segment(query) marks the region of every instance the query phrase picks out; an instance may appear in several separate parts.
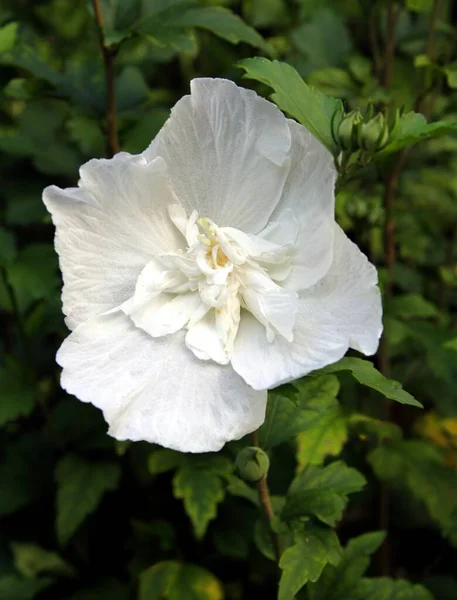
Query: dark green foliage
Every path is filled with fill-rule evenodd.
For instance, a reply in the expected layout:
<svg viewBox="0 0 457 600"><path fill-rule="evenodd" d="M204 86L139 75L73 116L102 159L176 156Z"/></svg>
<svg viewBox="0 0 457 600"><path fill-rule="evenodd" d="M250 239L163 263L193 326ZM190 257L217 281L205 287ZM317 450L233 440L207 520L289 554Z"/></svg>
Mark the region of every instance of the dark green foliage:
<svg viewBox="0 0 457 600"><path fill-rule="evenodd" d="M373 360L352 352L334 365L270 392L265 421L254 438L231 442L218 454L188 455L140 442L118 442L107 435L105 422L99 410L68 395L60 388L55 353L67 333L61 310L61 284L53 242L53 227L40 199L45 185L75 186L82 162L107 155L106 81L91 1L82 0L3 0L0 7L0 442L0 600L334 600L456 600L457 535L457 59L455 2L444 0L101 0L103 42L114 58L114 85L121 150L140 153L153 139L193 77L226 77L272 99L286 115L305 125L333 154L338 171L336 213L338 222L378 268L384 299L385 344ZM251 446L262 447L262 474L267 471L272 515L265 511L264 479L234 463Z"/></svg>

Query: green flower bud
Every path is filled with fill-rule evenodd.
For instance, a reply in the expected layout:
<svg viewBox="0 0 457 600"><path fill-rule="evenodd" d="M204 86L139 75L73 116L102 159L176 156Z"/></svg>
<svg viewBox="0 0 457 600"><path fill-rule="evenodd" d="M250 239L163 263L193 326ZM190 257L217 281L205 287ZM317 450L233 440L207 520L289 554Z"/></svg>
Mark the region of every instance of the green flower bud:
<svg viewBox="0 0 457 600"><path fill-rule="evenodd" d="M344 117L338 128L338 139L343 150L354 150L357 146L357 141L358 131L363 121L363 116L359 110L353 110Z"/></svg>
<svg viewBox="0 0 457 600"><path fill-rule="evenodd" d="M260 481L268 472L270 462L267 454L261 449L257 447L246 447L238 453L235 463L240 476L244 480L252 483Z"/></svg>
<svg viewBox="0 0 457 600"><path fill-rule="evenodd" d="M374 151L382 149L387 144L389 137L389 130L384 116L382 113L378 113L375 117L360 127L359 134L359 146L369 151Z"/></svg>

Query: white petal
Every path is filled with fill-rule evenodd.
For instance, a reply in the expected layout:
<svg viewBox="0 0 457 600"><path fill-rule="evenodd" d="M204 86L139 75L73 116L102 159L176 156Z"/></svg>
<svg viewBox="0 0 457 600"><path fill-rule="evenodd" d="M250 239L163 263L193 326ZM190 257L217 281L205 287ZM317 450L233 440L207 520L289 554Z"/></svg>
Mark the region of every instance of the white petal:
<svg viewBox="0 0 457 600"><path fill-rule="evenodd" d="M287 281L287 286L296 290L306 289L318 281L328 270L332 261L333 230L334 222L334 188L337 175L330 152L301 125L289 119L289 125L292 137L291 155L291 166L281 199L272 217L271 221L277 221L285 210L292 209L299 222L301 227L296 246L296 252L291 273Z"/></svg>
<svg viewBox="0 0 457 600"><path fill-rule="evenodd" d="M222 339L218 334L216 327L214 311L210 311L205 317L201 319L193 326L189 330L186 335L185 342L188 349L199 359L205 361L212 360L221 365L228 365L230 358L227 352Z"/></svg>
<svg viewBox="0 0 457 600"><path fill-rule="evenodd" d="M58 253L64 281L63 296L63 310L67 317L67 326L73 328L93 316L118 306L132 295L139 274L144 266L155 253L176 248L183 240L168 216L167 205L177 202L167 183L165 163L161 158L147 164L144 158L122 153L109 160L92 160L82 167L79 188L62 189L52 186L45 189L43 199L56 227L55 247Z"/></svg>
<svg viewBox="0 0 457 600"><path fill-rule="evenodd" d="M286 157L290 149L291 135L285 118L275 105L259 97L253 92L236 86L233 82L222 79L196 79L191 82L191 95L181 99L172 110L171 116L151 145L144 153L149 159L162 155L168 166L172 184L188 215L194 209L198 211L200 217L208 217L220 226L232 226L248 233L258 233L266 224L279 199L288 170L289 161Z"/></svg>
<svg viewBox="0 0 457 600"><path fill-rule="evenodd" d="M145 441L158 444L184 452L198 452L217 451L229 440L238 439L259 427L265 418L266 393L253 391L230 367L198 360L185 346L182 333L162 338L154 339L135 327L122 312L114 312L96 318L80 326L64 342L57 356L59 364L64 367L61 386L84 402L90 402L102 410L110 428L108 433L120 440Z"/></svg>
<svg viewBox="0 0 457 600"><path fill-rule="evenodd" d="M287 340L292 341L294 336L293 331L298 305L298 297L295 291L281 289L269 290L264 292L256 290L252 288L247 288L243 293L243 299L246 307L264 327L271 327Z"/></svg>
<svg viewBox="0 0 457 600"><path fill-rule="evenodd" d="M195 293L185 293L174 296L170 294L164 293L157 297L150 298L139 305L134 306L129 302L122 305L123 312L131 318L136 327L139 327L153 337L159 337L175 333L187 325L189 321L200 308L202 304L199 294Z"/></svg>
<svg viewBox="0 0 457 600"><path fill-rule="evenodd" d="M339 227L335 226L334 260L327 274L314 286L300 295L294 331L294 340L291 344L278 335L272 343L268 343L264 327L249 314L243 313L232 358L232 367L255 389L271 388L294 379L339 360L350 347L369 355L376 351L382 330L382 310L380 292L376 284L377 276L376 270Z"/></svg>

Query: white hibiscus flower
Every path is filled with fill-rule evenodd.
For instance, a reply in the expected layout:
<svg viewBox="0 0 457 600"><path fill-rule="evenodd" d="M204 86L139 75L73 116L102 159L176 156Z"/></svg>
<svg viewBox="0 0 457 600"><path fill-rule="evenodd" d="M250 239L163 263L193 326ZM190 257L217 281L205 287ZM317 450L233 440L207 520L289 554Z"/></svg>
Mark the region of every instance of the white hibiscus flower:
<svg viewBox="0 0 457 600"><path fill-rule="evenodd" d="M194 79L190 94L176 104L170 118L148 149L137 157L123 152L108 160L91 160L81 168L78 188L47 187L43 198L56 226L55 243L64 279L63 308L71 333L58 352L57 361L63 367L62 386L84 402L90 402L102 410L112 436L120 440L144 440L186 452L215 451L261 426L264 419L268 389L292 380L340 359L350 346L366 354L375 353L381 332L381 306L376 270L334 221L334 187L336 174L331 154L302 126L287 118L271 103L229 81L218 79Z"/></svg>

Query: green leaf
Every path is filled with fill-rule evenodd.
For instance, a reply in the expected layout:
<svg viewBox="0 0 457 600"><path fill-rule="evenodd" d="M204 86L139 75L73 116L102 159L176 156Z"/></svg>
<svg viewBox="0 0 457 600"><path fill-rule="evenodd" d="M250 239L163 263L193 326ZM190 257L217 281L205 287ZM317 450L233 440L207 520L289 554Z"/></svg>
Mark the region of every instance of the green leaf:
<svg viewBox="0 0 457 600"><path fill-rule="evenodd" d="M396 296L390 299L385 305L385 312L394 316L406 318L431 318L439 316L439 312L435 305L418 294L405 294L400 296Z"/></svg>
<svg viewBox="0 0 457 600"><path fill-rule="evenodd" d="M343 107L340 100L325 95L318 90L308 86L292 66L283 62L258 57L241 60L236 64L247 72L245 77L259 81L274 89L273 100L281 110L289 114L301 123L335 155L340 151L333 137L332 130L337 127L343 116Z"/></svg>
<svg viewBox="0 0 457 600"><path fill-rule="evenodd" d="M294 382L292 392L287 392L280 389L269 392L265 422L259 430L260 445L265 448L271 448L290 439L299 432L311 430L315 427L319 428L319 424L325 421L327 414L334 414L339 410L336 396L339 390L339 382L336 376L327 375L318 377L310 377Z"/></svg>
<svg viewBox="0 0 457 600"><path fill-rule="evenodd" d="M447 65L444 69L449 87L456 89L457 87L457 62Z"/></svg>
<svg viewBox="0 0 457 600"><path fill-rule="evenodd" d="M32 578L44 573L60 576L71 577L75 576L75 569L64 560L56 553L45 550L36 544L14 543L12 545L15 566L19 573L28 578Z"/></svg>
<svg viewBox="0 0 457 600"><path fill-rule="evenodd" d="M85 518L97 508L105 492L116 489L120 476L120 468L118 464L107 462L89 462L79 457L72 455L67 455L60 460L56 469L56 478L58 486L57 501L57 520L56 525L58 538L61 544L66 544Z"/></svg>
<svg viewBox="0 0 457 600"><path fill-rule="evenodd" d="M400 580L395 580L387 578L375 578L371 579L364 579L360 581L355 591L347 600L365 600L368 598L371 600L434 600L430 592L420 585L416 585L408 581Z"/></svg>
<svg viewBox="0 0 457 600"><path fill-rule="evenodd" d="M384 377L380 372L376 370L372 363L362 359L345 357L339 361L322 369L319 373L334 373L342 371L350 371L353 377L360 383L377 391L387 398L405 404L413 406L423 407L416 399L403 389L400 383L394 380Z"/></svg>
<svg viewBox="0 0 457 600"><path fill-rule="evenodd" d="M208 571L199 566L172 561L165 561L157 564L142 573L140 577L139 600L180 600L223 600L223 590L219 580Z"/></svg>
<svg viewBox="0 0 457 600"><path fill-rule="evenodd" d="M173 21L173 26L178 27L193 27L205 29L233 44L237 44L243 42L255 47L259 48L268 53L272 52L269 46L256 30L245 23L242 19L227 8L212 6L191 8L179 13Z"/></svg>
<svg viewBox="0 0 457 600"><path fill-rule="evenodd" d="M67 71L63 73L56 68L55 59L55 48L50 44L36 37L32 36L25 30L24 35L21 30L21 35L17 35L14 46L8 50L0 54L0 64L10 65L28 71L38 78L46 81L56 88L59 94L72 99L78 104L96 110L103 115L105 109L104 92L104 78L99 61L93 61L92 56L73 61L68 61Z"/></svg>
<svg viewBox="0 0 457 600"><path fill-rule="evenodd" d="M27 377L22 373L17 373L4 369L0 368L0 387L2 394L0 405L0 426L17 419L22 416L30 414L34 407L35 391L33 381L29 381Z"/></svg>
<svg viewBox="0 0 457 600"><path fill-rule="evenodd" d="M431 123L427 123L426 118L422 114L411 111L401 116L391 134L389 142L385 148L377 154L382 157L398 151L402 149L413 145L421 141L457 132L457 122L447 122L443 121Z"/></svg>
<svg viewBox="0 0 457 600"><path fill-rule="evenodd" d="M13 22L0 27L0 53L6 52L12 49L15 45L18 23Z"/></svg>
<svg viewBox="0 0 457 600"><path fill-rule="evenodd" d="M222 478L230 475L232 468L231 463L223 457L215 455L216 456L207 456L187 457L187 461L176 473L173 479L173 490L175 497L183 500L185 509L192 522L196 538L198 539L204 538L209 522L216 517L218 504L224 499L226 489Z"/></svg>
<svg viewBox="0 0 457 600"><path fill-rule="evenodd" d="M46 244L28 244L18 255L16 261L7 268L7 273L10 284L18 294L22 294L34 300L48 298L55 294L60 285L60 280L58 274L58 269L57 260L53 246Z"/></svg>
<svg viewBox="0 0 457 600"><path fill-rule="evenodd" d="M299 473L294 479L289 489L284 507L281 513L281 519L286 521L305 516L314 516L323 522L332 526L340 519L348 501L348 495L361 490L366 482L364 477L356 470L347 466L341 460L324 467L310 466Z"/></svg>
<svg viewBox="0 0 457 600"><path fill-rule="evenodd" d="M302 468L310 464L322 464L325 458L329 456L336 456L340 453L348 437L348 418L340 405L336 402L333 406L329 406L325 409L317 413L316 418L311 421L297 436L297 457L298 467Z"/></svg>
<svg viewBox="0 0 457 600"><path fill-rule="evenodd" d="M433 8L433 0L406 0L406 5L408 9L414 12L430 12Z"/></svg>
<svg viewBox="0 0 457 600"><path fill-rule="evenodd" d="M362 576L368 568L371 556L381 545L385 537L385 532L375 532L362 535L349 541L348 546L344 549L341 560L337 566L328 565L317 582L309 585L308 590L309 600L348 600L348 599L357 586Z"/></svg>
<svg viewBox="0 0 457 600"><path fill-rule="evenodd" d="M190 4L186 1L161 11L156 11L152 15L141 20L133 28L138 32L164 41L163 33L167 32L172 35L189 28L197 28L204 29L234 44L245 42L270 54L271 50L269 46L256 30L245 23L242 19L227 8L212 6L201 7Z"/></svg>
<svg viewBox="0 0 457 600"><path fill-rule="evenodd" d="M308 527L306 531L296 534L294 544L285 550L280 561L280 567L282 571L279 587L278 600L293 600L296 595L306 583L316 581L320 576L325 566L329 564L337 565L341 556L341 550L337 536L333 530L314 525Z"/></svg>
<svg viewBox="0 0 457 600"><path fill-rule="evenodd" d="M337 11L324 6L313 13L311 18L292 30L290 34L290 39L300 55L298 62L300 72L304 74L310 73L318 69L323 69L327 67L343 66L352 49L352 40L344 21L344 17Z"/></svg>
<svg viewBox="0 0 457 600"><path fill-rule="evenodd" d="M169 111L164 109L158 108L148 110L143 117L141 117L133 127L128 130L122 144L122 149L127 152L134 153L139 153L145 150L150 145L151 141L157 134L169 116Z"/></svg>
<svg viewBox="0 0 457 600"><path fill-rule="evenodd" d="M185 455L176 451L165 448L159 448L150 455L148 461L148 469L150 473L154 475L166 472L175 469L186 461Z"/></svg>
<svg viewBox="0 0 457 600"><path fill-rule="evenodd" d="M72 138L78 145L83 154L90 157L103 156L106 144L103 133L98 120L84 115L79 115L75 114L70 117L66 124L69 132Z"/></svg>
<svg viewBox="0 0 457 600"><path fill-rule="evenodd" d="M127 111L133 109L146 102L149 92L149 88L140 69L133 66L128 66L122 70L120 74L116 79L115 83L117 107L119 111Z"/></svg>
<svg viewBox="0 0 457 600"><path fill-rule="evenodd" d="M15 239L12 233L8 231L2 227L0 227L0 267L10 264L14 259L16 255L16 248Z"/></svg>
<svg viewBox="0 0 457 600"><path fill-rule="evenodd" d="M441 453L436 446L424 441L414 440L403 440L386 446L380 446L369 454L368 459L378 478L406 491L424 504L429 514L452 544L457 547L457 474L455 470L445 464Z"/></svg>
<svg viewBox="0 0 457 600"><path fill-rule="evenodd" d="M37 580L22 579L16 575L0 575L0 598L7 600L32 600L43 590L49 587L53 582L53 580L49 578L41 578Z"/></svg>
<svg viewBox="0 0 457 600"><path fill-rule="evenodd" d="M228 484L226 490L230 495L241 497L247 500L253 504L259 506L258 494L254 488L250 486L245 482L235 475L231 475L227 478Z"/></svg>

